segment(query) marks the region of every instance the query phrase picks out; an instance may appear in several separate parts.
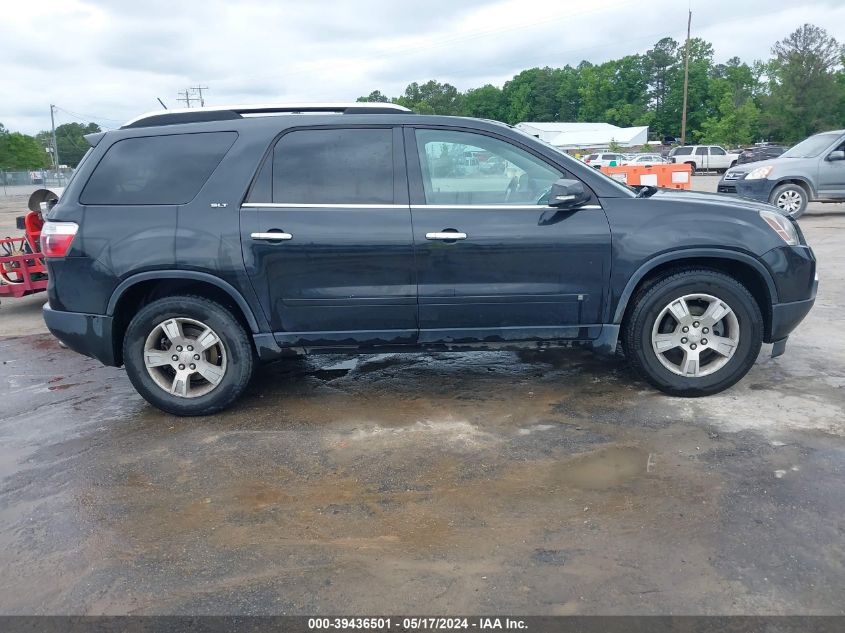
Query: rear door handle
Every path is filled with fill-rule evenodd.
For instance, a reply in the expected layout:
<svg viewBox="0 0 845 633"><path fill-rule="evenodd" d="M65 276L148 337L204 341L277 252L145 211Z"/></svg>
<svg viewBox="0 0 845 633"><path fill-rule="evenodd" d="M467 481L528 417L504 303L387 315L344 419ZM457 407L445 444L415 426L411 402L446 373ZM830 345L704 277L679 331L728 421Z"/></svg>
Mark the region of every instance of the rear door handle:
<svg viewBox="0 0 845 633"><path fill-rule="evenodd" d="M291 240L293 236L289 233L278 231L273 231L269 232L254 232L250 235L253 240L264 241L276 241Z"/></svg>
<svg viewBox="0 0 845 633"><path fill-rule="evenodd" d="M453 230L447 230L449 231L431 232L425 234L426 240L435 240L450 241L467 239L467 234Z"/></svg>

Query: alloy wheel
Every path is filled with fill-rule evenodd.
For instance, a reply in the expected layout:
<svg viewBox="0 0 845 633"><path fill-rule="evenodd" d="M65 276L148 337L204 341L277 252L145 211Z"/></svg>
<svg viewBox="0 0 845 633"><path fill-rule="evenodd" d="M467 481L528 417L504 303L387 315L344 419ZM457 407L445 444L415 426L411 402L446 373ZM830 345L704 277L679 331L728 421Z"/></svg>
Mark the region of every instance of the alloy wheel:
<svg viewBox="0 0 845 633"><path fill-rule="evenodd" d="M794 214L800 210L803 203L803 197L801 193L793 189L787 189L778 196L776 200L776 206L790 215Z"/></svg>
<svg viewBox="0 0 845 633"><path fill-rule="evenodd" d="M211 328L199 321L188 318L170 318L154 327L146 339L144 347L144 365L149 375L160 388L173 395L185 398L196 398L207 394L217 387L225 375L227 363L226 349L221 339Z"/></svg>
<svg viewBox="0 0 845 633"><path fill-rule="evenodd" d="M739 343L739 322L734 312L726 302L714 296L706 294L688 294L673 300L661 310L653 326L651 340L653 350L661 364L676 375L698 378L712 374L724 367L734 355Z"/></svg>

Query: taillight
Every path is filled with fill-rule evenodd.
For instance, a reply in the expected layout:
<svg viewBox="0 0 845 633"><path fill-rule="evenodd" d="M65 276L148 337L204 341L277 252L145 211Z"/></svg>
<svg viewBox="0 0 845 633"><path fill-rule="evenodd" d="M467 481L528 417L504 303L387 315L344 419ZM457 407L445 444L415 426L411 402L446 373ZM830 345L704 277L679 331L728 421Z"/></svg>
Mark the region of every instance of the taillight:
<svg viewBox="0 0 845 633"><path fill-rule="evenodd" d="M43 226L40 240L41 250L46 257L64 257L69 249L72 242L78 230L78 225L73 222L56 222L48 221Z"/></svg>

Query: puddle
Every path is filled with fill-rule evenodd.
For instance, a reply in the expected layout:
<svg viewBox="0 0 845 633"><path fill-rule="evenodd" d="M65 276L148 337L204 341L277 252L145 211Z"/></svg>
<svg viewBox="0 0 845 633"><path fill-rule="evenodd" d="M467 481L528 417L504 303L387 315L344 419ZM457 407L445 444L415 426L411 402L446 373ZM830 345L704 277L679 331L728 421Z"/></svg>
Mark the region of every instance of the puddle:
<svg viewBox="0 0 845 633"><path fill-rule="evenodd" d="M603 489L623 484L630 480L646 474L649 461L649 452L635 447L609 447L562 463L555 473L554 478L557 483L583 489Z"/></svg>
<svg viewBox="0 0 845 633"><path fill-rule="evenodd" d="M355 369L358 363L358 358L352 358L330 365L326 366L312 372L312 375L321 380L329 381L346 376L351 370Z"/></svg>

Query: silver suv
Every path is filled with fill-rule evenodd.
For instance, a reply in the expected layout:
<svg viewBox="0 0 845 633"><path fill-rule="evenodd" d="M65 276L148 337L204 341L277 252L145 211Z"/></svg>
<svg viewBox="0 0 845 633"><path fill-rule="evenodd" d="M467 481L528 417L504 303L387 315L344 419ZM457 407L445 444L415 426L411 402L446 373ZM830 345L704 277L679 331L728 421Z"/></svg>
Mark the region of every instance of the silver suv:
<svg viewBox="0 0 845 633"><path fill-rule="evenodd" d="M816 134L799 143L777 158L734 167L725 173L718 185L718 192L733 194L771 203L792 217L797 218L803 214L809 201L828 202L845 202L845 129Z"/></svg>

